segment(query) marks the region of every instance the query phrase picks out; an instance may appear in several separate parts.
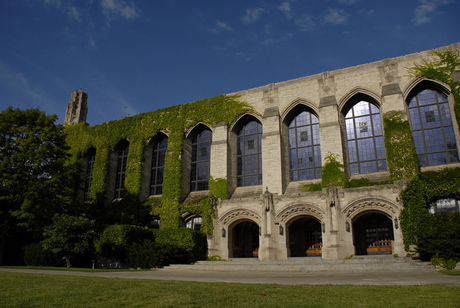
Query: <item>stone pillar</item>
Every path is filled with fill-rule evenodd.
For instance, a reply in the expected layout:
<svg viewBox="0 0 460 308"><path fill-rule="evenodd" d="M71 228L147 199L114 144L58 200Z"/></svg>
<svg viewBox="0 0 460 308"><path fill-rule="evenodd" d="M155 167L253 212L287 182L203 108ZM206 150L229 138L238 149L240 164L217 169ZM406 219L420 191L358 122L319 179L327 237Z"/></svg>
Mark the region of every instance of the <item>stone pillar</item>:
<svg viewBox="0 0 460 308"><path fill-rule="evenodd" d="M278 107L274 107L272 108L267 108L264 113L263 120L262 152L262 159L263 173L262 178L263 186L268 188L272 193L278 194L282 194L284 189L283 184L282 171L281 148L280 120Z"/></svg>
<svg viewBox="0 0 460 308"><path fill-rule="evenodd" d="M64 123L66 125L72 125L80 123L86 123L87 114L88 110L87 103L88 94L80 90L76 90L71 93L71 97L67 105L65 118Z"/></svg>
<svg viewBox="0 0 460 308"><path fill-rule="evenodd" d="M276 196L268 191L268 188L261 197L262 203L261 214L262 212L262 220L260 228L260 233L259 252L259 260L263 261L268 260L279 260L283 259L278 247L279 233L278 234L279 229L275 224L276 217L275 216L275 203L274 199Z"/></svg>
<svg viewBox="0 0 460 308"><path fill-rule="evenodd" d="M343 148L339 116L339 112L337 102L335 96L321 97L319 109L320 129L320 134L321 154L324 164L324 158L330 153L338 155L339 162L342 163L344 162Z"/></svg>
<svg viewBox="0 0 460 308"><path fill-rule="evenodd" d="M218 178L227 179L228 169L229 154L228 141L228 129L227 125L221 125L219 126L215 126L213 130L211 149L210 166L210 174L213 178L217 179Z"/></svg>
<svg viewBox="0 0 460 308"><path fill-rule="evenodd" d="M348 222L348 231L347 228L347 223L344 218L342 213L340 197L343 196L342 188L331 185L323 190L324 193L323 198L326 203L326 215L322 225L323 241L322 258L328 260L341 259L348 255L353 254L353 248L348 245L344 243L349 243L350 237L350 228L350 222Z"/></svg>

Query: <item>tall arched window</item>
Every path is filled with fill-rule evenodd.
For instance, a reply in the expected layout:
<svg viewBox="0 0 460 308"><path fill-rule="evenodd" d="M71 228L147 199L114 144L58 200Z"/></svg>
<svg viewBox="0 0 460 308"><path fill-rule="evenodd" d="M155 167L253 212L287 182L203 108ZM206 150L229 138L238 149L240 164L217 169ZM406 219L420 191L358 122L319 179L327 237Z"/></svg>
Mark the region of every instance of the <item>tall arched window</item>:
<svg viewBox="0 0 460 308"><path fill-rule="evenodd" d="M152 149L152 163L150 183L150 195L162 195L162 188L164 171L166 151L167 149L168 139L165 135L161 139L157 140Z"/></svg>
<svg viewBox="0 0 460 308"><path fill-rule="evenodd" d="M408 104L410 116L410 122L419 162L421 167L428 166L432 166L459 162L457 146L447 97L441 93L437 91L429 89L424 89L411 98Z"/></svg>
<svg viewBox="0 0 460 308"><path fill-rule="evenodd" d="M191 170L190 185L190 191L200 191L209 189L210 165L210 153L212 134L210 130L204 129L193 138L192 145Z"/></svg>
<svg viewBox="0 0 460 308"><path fill-rule="evenodd" d="M125 191L124 183L126 174L126 170L128 154L129 150L129 145L130 144L126 143L121 146L121 147L118 152L117 167L116 173L115 190L114 198L116 199L123 198Z"/></svg>
<svg viewBox="0 0 460 308"><path fill-rule="evenodd" d="M380 113L379 109L373 104L367 101L361 100L352 106L345 116L346 130L348 153L351 174L358 174L378 172L387 170L386 157L384 145L382 125Z"/></svg>
<svg viewBox="0 0 460 308"><path fill-rule="evenodd" d="M90 192L92 179L93 175L93 169L95 160L96 152L95 148L90 148L87 153L86 158L86 175L85 180L84 199L85 201L89 200L89 196Z"/></svg>
<svg viewBox="0 0 460 308"><path fill-rule="evenodd" d="M261 151L262 125L258 122L254 120L244 125L237 134L237 187L245 186L262 185L262 164Z"/></svg>
<svg viewBox="0 0 460 308"><path fill-rule="evenodd" d="M288 124L289 138L290 176L291 181L297 181L315 179L321 178L321 157L319 131L319 120L315 115L307 111L302 111Z"/></svg>

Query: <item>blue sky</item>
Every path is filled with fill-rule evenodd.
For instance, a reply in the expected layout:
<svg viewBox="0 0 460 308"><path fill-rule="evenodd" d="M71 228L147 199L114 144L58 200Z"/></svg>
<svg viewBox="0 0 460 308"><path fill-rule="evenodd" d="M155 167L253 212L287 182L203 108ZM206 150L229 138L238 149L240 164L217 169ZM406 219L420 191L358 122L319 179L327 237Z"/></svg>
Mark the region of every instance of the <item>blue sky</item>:
<svg viewBox="0 0 460 308"><path fill-rule="evenodd" d="M125 0L0 0L0 111L10 106L23 109L38 107L49 114L57 114L62 123L71 91L82 88L89 96L88 122L93 125L131 115L287 80L398 56L460 42L460 0L324 0L206 1L150 0L141 1Z"/></svg>

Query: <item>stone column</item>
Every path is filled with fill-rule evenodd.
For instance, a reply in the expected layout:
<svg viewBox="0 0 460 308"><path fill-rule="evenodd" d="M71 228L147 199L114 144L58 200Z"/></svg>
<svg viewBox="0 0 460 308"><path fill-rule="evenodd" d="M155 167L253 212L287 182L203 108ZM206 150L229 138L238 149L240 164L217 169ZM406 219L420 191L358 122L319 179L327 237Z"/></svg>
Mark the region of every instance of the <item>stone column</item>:
<svg viewBox="0 0 460 308"><path fill-rule="evenodd" d="M263 186L268 188L273 193L278 194L282 194L284 189L283 184L282 171L281 148L280 120L278 107L274 107L265 109L263 120L262 153L262 165L263 173L262 178Z"/></svg>

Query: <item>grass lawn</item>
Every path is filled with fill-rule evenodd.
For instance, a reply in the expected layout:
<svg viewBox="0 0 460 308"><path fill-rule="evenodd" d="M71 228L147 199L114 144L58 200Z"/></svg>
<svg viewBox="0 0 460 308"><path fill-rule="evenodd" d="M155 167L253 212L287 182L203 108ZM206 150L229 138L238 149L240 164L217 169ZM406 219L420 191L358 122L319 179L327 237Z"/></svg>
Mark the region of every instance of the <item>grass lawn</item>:
<svg viewBox="0 0 460 308"><path fill-rule="evenodd" d="M460 307L460 287L438 286L360 286L342 285L338 286L328 285L297 285L293 286L281 285L188 282L90 277L68 276L0 272L0 307Z"/></svg>

